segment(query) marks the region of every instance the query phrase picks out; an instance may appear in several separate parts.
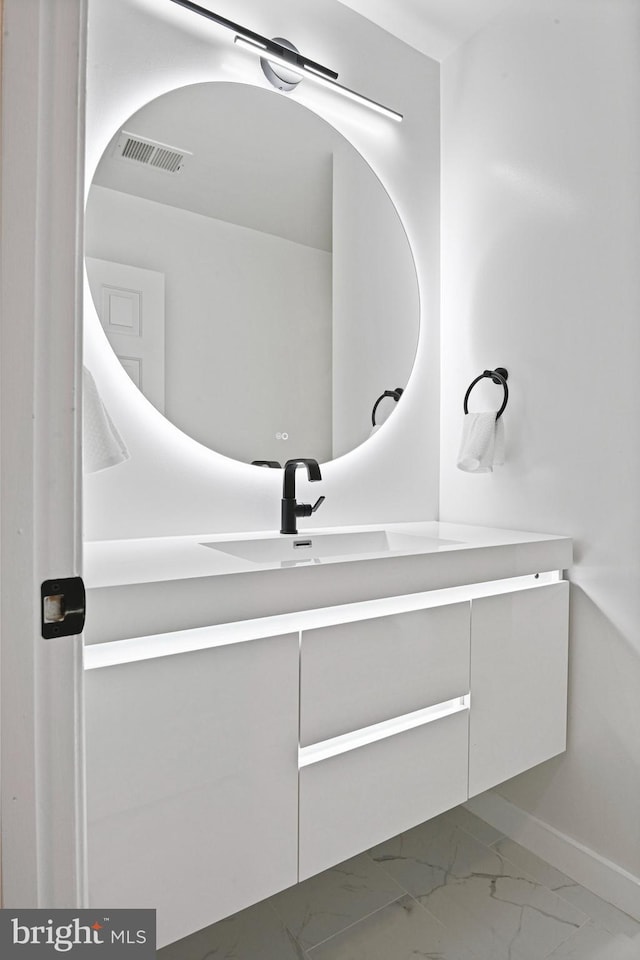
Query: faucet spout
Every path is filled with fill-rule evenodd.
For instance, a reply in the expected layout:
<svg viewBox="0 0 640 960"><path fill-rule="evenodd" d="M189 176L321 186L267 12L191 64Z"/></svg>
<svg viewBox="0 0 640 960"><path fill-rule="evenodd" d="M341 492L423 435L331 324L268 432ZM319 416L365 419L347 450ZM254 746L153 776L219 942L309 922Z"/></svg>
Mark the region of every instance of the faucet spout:
<svg viewBox="0 0 640 960"><path fill-rule="evenodd" d="M295 477L297 466L304 466L307 471L307 476L310 481L317 481L322 479L320 468L316 460L308 458L303 458L299 459L293 459L286 462L284 469L283 498L295 498Z"/></svg>
<svg viewBox="0 0 640 960"><path fill-rule="evenodd" d="M302 466L306 468L308 479L312 481L322 480L320 468L316 460L309 458L298 458L287 461L284 468L283 493L281 504L281 534L297 534L297 518L303 516L309 516L316 511L324 500L324 496L320 497L313 506L309 504L297 503L295 491L295 478L297 467Z"/></svg>

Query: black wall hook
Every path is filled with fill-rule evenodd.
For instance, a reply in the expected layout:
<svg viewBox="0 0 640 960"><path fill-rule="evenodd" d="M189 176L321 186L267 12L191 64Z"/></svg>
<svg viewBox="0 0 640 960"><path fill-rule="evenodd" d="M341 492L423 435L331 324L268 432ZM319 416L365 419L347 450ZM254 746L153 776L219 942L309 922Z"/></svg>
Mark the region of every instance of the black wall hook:
<svg viewBox="0 0 640 960"><path fill-rule="evenodd" d="M468 402L469 396L474 386L484 378L490 378L494 383L503 387L504 393L503 402L496 415L496 420L502 415L507 405L509 393L507 384L508 372L506 368L498 367L493 370L486 370L472 381L465 394L463 405L465 415L468 414Z"/></svg>

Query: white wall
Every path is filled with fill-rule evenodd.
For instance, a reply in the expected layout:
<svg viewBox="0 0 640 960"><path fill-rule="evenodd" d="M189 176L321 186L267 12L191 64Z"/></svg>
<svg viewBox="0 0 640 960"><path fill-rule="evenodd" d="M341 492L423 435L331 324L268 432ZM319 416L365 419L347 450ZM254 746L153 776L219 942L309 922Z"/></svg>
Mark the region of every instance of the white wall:
<svg viewBox="0 0 640 960"><path fill-rule="evenodd" d="M361 523L435 517L437 509L439 242L439 66L333 0L302 4L295 0L218 0L215 11L268 36L285 35L310 56L338 70L343 83L404 112L406 121L399 126L317 87L300 85L294 96L329 121L359 150L377 173L399 210L414 250L419 275L422 327L416 367L398 411L368 443L324 468L322 490L327 499L313 524ZM85 479L85 536L89 539L277 528L279 520L280 475L231 461L178 434L142 400L104 348L99 331L91 323L86 340L87 357L105 401L133 454L129 462ZM233 35L168 2L159 5L155 0L89 0L89 34L87 137L87 182L114 131L143 103L178 85L215 80L266 85L255 58L233 47ZM300 497L305 498L305 483L300 482Z"/></svg>
<svg viewBox="0 0 640 960"><path fill-rule="evenodd" d="M501 787L503 796L632 875L640 877L640 501L640 392L637 385L640 356L640 108L638 98L640 5L634 0L522 0L443 63L443 250L441 519L570 534L575 538L576 564L572 571L570 707L567 754ZM505 416L508 462L492 475L474 476L455 470L463 394L470 381L485 367L507 366L511 396Z"/></svg>

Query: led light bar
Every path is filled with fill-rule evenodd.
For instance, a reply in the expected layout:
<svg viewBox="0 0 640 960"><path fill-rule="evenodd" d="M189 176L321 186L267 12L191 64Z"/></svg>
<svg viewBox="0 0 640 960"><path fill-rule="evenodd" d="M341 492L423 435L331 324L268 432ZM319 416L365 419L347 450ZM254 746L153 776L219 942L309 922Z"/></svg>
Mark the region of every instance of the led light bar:
<svg viewBox="0 0 640 960"><path fill-rule="evenodd" d="M351 100L369 108L382 115L398 122L403 120L402 114L348 88L339 83L310 63L299 57L284 55L273 48L270 41L254 41L242 36L236 35L235 42L238 46L257 54L271 63L277 64L295 72L337 92Z"/></svg>
<svg viewBox="0 0 640 960"><path fill-rule="evenodd" d="M197 4L191 0L171 0L176 4L207 19L212 22L257 43L271 44L273 51L287 53L287 48L283 47L275 40L268 40L261 35L230 20L217 14L212 11ZM338 74L334 71L321 65L310 59L297 54L297 62L305 64L330 78L337 79Z"/></svg>

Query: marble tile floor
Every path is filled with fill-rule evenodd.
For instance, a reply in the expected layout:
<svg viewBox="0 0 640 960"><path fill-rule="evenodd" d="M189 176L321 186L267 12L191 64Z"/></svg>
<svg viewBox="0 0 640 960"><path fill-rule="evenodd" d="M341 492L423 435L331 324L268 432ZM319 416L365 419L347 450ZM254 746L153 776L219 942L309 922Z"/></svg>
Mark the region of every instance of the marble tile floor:
<svg viewBox="0 0 640 960"><path fill-rule="evenodd" d="M598 897L489 826L461 806L301 884L158 951L159 960L640 960L640 923Z"/></svg>

